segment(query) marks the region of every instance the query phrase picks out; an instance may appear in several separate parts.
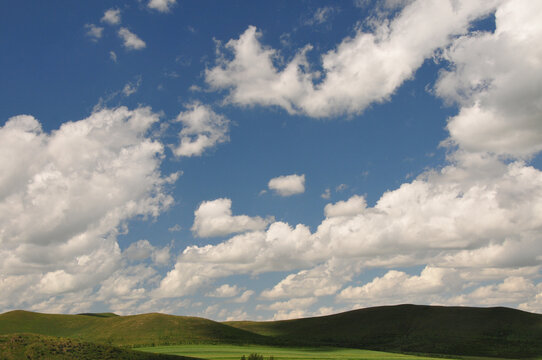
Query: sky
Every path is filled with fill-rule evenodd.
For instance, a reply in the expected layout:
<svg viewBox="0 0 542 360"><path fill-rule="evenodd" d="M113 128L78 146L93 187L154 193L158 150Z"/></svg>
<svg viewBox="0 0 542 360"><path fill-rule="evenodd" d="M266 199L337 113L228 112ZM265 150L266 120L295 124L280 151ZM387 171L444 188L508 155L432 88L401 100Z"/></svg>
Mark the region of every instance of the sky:
<svg viewBox="0 0 542 360"><path fill-rule="evenodd" d="M222 320L272 320L323 315L364 307L405 303L464 306L504 306L542 313L542 56L542 2L529 0L423 0L281 1L98 0L82 2L20 0L0 4L0 312L19 309L51 313L114 312L118 314L157 312Z"/></svg>

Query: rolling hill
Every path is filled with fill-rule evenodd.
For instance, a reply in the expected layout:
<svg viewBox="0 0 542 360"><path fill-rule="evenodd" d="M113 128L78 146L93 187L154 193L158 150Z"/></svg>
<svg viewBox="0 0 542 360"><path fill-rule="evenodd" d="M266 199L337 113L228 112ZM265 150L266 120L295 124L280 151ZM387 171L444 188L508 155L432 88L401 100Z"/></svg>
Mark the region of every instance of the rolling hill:
<svg viewBox="0 0 542 360"><path fill-rule="evenodd" d="M542 315L502 307L492 308L453 307L409 305L396 305L361 309L328 316L272 322L227 322L228 325L270 337L288 344L294 339L309 344L329 345L389 351L463 355L495 356L516 358L542 355Z"/></svg>
<svg viewBox="0 0 542 360"><path fill-rule="evenodd" d="M542 356L542 315L506 308L484 308L399 305L361 309L328 316L282 321L261 322L241 321L221 323L201 318L159 314L155 313L129 316L118 316L111 314L58 315L16 311L0 314L0 334L27 333L64 337L93 343L126 347L201 343L232 344L335 346L398 352L413 352L422 353L519 358Z"/></svg>
<svg viewBox="0 0 542 360"><path fill-rule="evenodd" d="M269 339L264 336L206 319L195 317L177 316L154 313L129 316L123 316L96 314L66 315L44 314L18 310L0 314L0 334L23 333L30 333L71 338L96 343L130 347L177 344L204 343L226 343L230 344L266 343Z"/></svg>

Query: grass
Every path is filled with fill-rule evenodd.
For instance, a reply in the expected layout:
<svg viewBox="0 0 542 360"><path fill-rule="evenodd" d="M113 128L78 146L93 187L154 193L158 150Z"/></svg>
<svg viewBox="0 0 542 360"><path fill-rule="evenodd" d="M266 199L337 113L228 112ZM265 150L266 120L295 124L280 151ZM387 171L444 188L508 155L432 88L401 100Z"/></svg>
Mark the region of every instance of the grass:
<svg viewBox="0 0 542 360"><path fill-rule="evenodd" d="M229 322L225 324L270 337L287 345L296 345L291 340L304 341L307 345L314 344L399 352L408 352L495 357L526 358L542 355L542 315L506 308L480 308L401 305L369 308L321 317L269 322Z"/></svg>
<svg viewBox="0 0 542 360"><path fill-rule="evenodd" d="M107 360L164 360L168 359L173 360L187 360L191 358L164 354L153 354L129 350L106 345L101 345L78 341L70 339L32 334L13 334L0 336L0 360L30 360L34 359L65 360L71 359L86 360L102 359Z"/></svg>
<svg viewBox="0 0 542 360"><path fill-rule="evenodd" d="M221 323L197 317L175 316L155 313L129 316L119 316L110 313L70 315L41 314L24 311L16 311L0 314L0 334L29 333L68 338L84 342L125 347L144 347L189 344L258 345L290 347L294 346L319 347L323 346L375 350L397 353L444 354L450 355L498 357L503 358L532 358L542 356L542 315L504 308L476 308L402 305L362 309L328 316L293 320L268 322L229 322Z"/></svg>
<svg viewBox="0 0 542 360"><path fill-rule="evenodd" d="M213 360L239 360L243 354L247 356L252 353L262 354L266 360L271 356L276 360L328 360L332 359L355 360L360 360L364 359L369 360L430 360L435 358L381 352L375 351L354 349L327 347L284 347L251 345L247 346L221 345L181 345L177 346L167 346L140 348L137 350L162 354L181 355L195 357Z"/></svg>
<svg viewBox="0 0 542 360"><path fill-rule="evenodd" d="M230 343L235 344L264 343L269 340L266 337L209 320L196 317L175 316L155 313L129 316L117 316L109 314L61 315L36 313L24 311L12 311L0 315L0 334L21 333L30 333L70 338L94 343L115 345L124 347L199 343Z"/></svg>

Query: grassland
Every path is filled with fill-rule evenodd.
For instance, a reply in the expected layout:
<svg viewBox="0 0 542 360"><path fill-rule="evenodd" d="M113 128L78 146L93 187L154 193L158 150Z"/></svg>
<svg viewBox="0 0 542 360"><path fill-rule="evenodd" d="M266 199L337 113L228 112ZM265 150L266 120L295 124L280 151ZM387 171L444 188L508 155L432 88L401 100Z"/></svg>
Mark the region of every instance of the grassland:
<svg viewBox="0 0 542 360"><path fill-rule="evenodd" d="M46 336L33 334L14 334L0 336L0 360L28 360L37 359L60 360L76 359L81 360L109 359L122 360L189 360L189 358L171 355L147 353L129 350L107 345L101 345L78 341L70 339Z"/></svg>
<svg viewBox="0 0 542 360"><path fill-rule="evenodd" d="M303 341L307 344L315 344L408 353L411 352L441 354L519 358L533 357L542 355L542 315L506 308L483 308L400 305L361 309L329 316L282 321L264 322L226 322L225 324L259 334L271 337L283 344L292 344L292 340Z"/></svg>
<svg viewBox="0 0 542 360"><path fill-rule="evenodd" d="M362 309L328 316L284 321L264 322L252 322L246 321L221 323L197 317L175 316L155 313L129 316L119 316L110 313L70 315L41 314L24 311L16 311L0 314L0 334L27 333L68 338L83 342L124 347L146 347L185 344L260 345L290 347L336 347L375 350L396 353L411 353L518 358L532 358L542 356L542 315L504 308L478 308L401 305Z"/></svg>
<svg viewBox="0 0 542 360"><path fill-rule="evenodd" d="M88 342L128 347L179 344L219 343L238 344L262 344L269 340L267 337L206 319L195 317L175 316L155 313L130 316L118 316L111 314L61 315L53 314L43 314L24 311L12 311L0 315L0 334L21 333L31 333L44 335L70 338Z"/></svg>
<svg viewBox="0 0 542 360"><path fill-rule="evenodd" d="M243 354L247 356L252 353L262 354L267 360L271 355L276 360L331 360L331 359L354 360L435 360L435 358L381 352L366 350L328 347L286 347L264 346L251 345L245 346L223 345L180 345L178 346L169 346L142 348L137 350L163 354L178 355L182 355L213 360L239 360Z"/></svg>

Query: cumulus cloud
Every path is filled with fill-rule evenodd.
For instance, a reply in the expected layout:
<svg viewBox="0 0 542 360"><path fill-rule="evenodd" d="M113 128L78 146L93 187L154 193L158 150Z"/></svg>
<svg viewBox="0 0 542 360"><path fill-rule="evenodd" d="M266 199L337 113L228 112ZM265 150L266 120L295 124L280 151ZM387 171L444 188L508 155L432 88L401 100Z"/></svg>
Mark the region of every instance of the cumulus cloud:
<svg viewBox="0 0 542 360"><path fill-rule="evenodd" d="M228 91L227 102L243 106L249 105L280 106L290 113L300 113L315 117L327 117L335 115L361 113L370 103L386 101L403 82L411 77L427 58L431 57L436 50L449 44L453 36L466 33L470 22L493 11L497 1L476 2L472 1L440 1L418 0L407 4L391 22L385 18L373 20L371 33L358 29L354 37L344 39L336 48L321 56L322 72L312 71L305 54L313 48L309 45L303 48L282 68L277 68L274 64L278 54L277 50L261 45L261 33L252 25L237 39L229 40L224 47L234 56L220 56L215 67L206 70L205 79L212 89L224 89Z"/></svg>
<svg viewBox="0 0 542 360"><path fill-rule="evenodd" d="M240 290L236 285L231 286L228 284L223 284L212 292L208 293L206 296L212 297L223 298L230 298L235 296L239 294Z"/></svg>
<svg viewBox="0 0 542 360"><path fill-rule="evenodd" d="M496 12L496 29L494 33L477 32L447 40L439 46L451 45L441 54L451 65L441 74L435 88L436 94L459 105L458 115L449 118L450 143L456 146L448 153L447 164L439 169L428 170L409 182L387 192L371 207L360 195L325 206L324 219L313 233L304 225L291 226L282 222L272 223L268 229L236 236L219 244L189 247L178 257L176 267L162 280L158 293L162 296L188 294L220 278L237 274L256 274L270 270L293 272L261 294L263 299L316 297L337 294L337 300L365 306L378 303L383 299L391 303L404 301L452 304L487 305L489 297L526 309L541 309L542 297L539 283L542 231L542 172L523 160L540 151L537 139L542 130L537 124L542 112L538 100L542 93L537 76L540 56L537 39L540 26L534 15L538 6L530 1L505 1ZM272 50L263 48L250 33L245 33L239 40L228 45L262 57L255 62L260 66L271 56ZM416 17L410 12L422 5L420 0L406 5L398 17L390 23L390 36L379 42L380 46L390 41L402 22ZM348 283L365 269L385 268L388 272L362 285ZM466 23L485 11L477 11L475 2L455 8L453 18L464 14ZM489 113L489 117L469 118L461 132L457 130L463 114L476 108ZM247 88L231 88L230 100L239 102ZM475 57L476 46L487 46L491 51L491 61L482 53ZM283 317L299 315L298 309L276 309ZM400 268L425 267L422 272L412 275ZM480 135L480 143L466 141L471 133ZM484 61L495 67L490 74L482 70ZM524 97L516 105L513 91ZM516 49L521 56L510 58L511 49ZM522 73L522 68L536 73L530 77ZM236 63L235 70L244 69L241 63ZM239 54L231 61L237 61L246 53ZM357 41L357 36L344 44ZM409 30L400 37L411 34Z"/></svg>
<svg viewBox="0 0 542 360"><path fill-rule="evenodd" d="M411 302L419 299L425 297L424 303L431 303L432 297L437 293L440 298L446 290L450 294L452 289L456 291L460 289L458 277L453 269L437 268L428 266L417 276L411 276L401 271L391 270L381 277L377 277L370 282L362 286L358 287L350 286L344 289L337 295L336 300L341 301L353 302L367 306L371 305L394 304L400 302Z"/></svg>
<svg viewBox="0 0 542 360"><path fill-rule="evenodd" d="M276 193L281 196L285 197L293 195L298 194L304 193L305 189L305 175L291 174L293 175L278 176L280 177L272 178L268 183L268 188Z"/></svg>
<svg viewBox="0 0 542 360"><path fill-rule="evenodd" d="M542 124L540 120L542 97L542 64L538 59L542 58L542 44L534 39L542 37L542 26L536 17L542 10L541 2L517 1L508 1L498 8L495 14L496 28L495 33L481 32L457 38L441 57L452 65L450 70L442 72L435 87L436 94L450 102L454 102L460 105L460 112L450 119L447 127L450 134L449 142L471 152L490 152L501 155L527 158L542 150Z"/></svg>
<svg viewBox="0 0 542 360"><path fill-rule="evenodd" d="M52 133L45 133L36 119L28 114L11 117L0 130L0 265L2 296L0 304L4 308L14 304L19 307L29 304L55 307L54 302L65 305L73 298L73 305L90 302L74 295L92 288L107 278L121 266L121 252L116 240L117 233L126 230L126 221L138 216L157 216L174 201L164 188L174 177L163 177L159 168L163 151L162 144L146 136L149 129L159 118L148 108L129 109L122 107L114 109L99 109L83 120L65 123ZM58 297L51 302L49 297Z"/></svg>
<svg viewBox="0 0 542 360"><path fill-rule="evenodd" d="M86 24L85 27L87 29L87 33L85 34L90 37L92 41L98 41L103 35L103 27L100 27L93 24Z"/></svg>
<svg viewBox="0 0 542 360"><path fill-rule="evenodd" d="M115 9L111 8L113 9L109 9L106 11L101 19L101 21L106 23L110 25L115 25L120 24L121 20L120 11L120 9Z"/></svg>
<svg viewBox="0 0 542 360"><path fill-rule="evenodd" d="M170 11L172 6L176 5L176 0L150 0L147 5L150 8L156 10L160 12L166 13Z"/></svg>
<svg viewBox="0 0 542 360"><path fill-rule="evenodd" d="M123 46L129 50L138 50L142 49L146 47L146 43L142 40L135 34L126 28L123 27L119 29L118 33L119 37L123 40Z"/></svg>
<svg viewBox="0 0 542 360"><path fill-rule="evenodd" d="M281 222L272 223L266 231L256 231L237 236L216 245L188 246L179 257L176 266L162 281L160 288L161 296L177 296L192 293L202 286L224 277L237 274L255 274L268 271L299 271L287 276L272 288L264 291L262 297L271 298L332 295L364 269L382 267L387 268L417 266L429 263L433 264L417 279L406 281L409 276L399 271L393 272L377 284L389 283L393 280L406 283L433 284L418 288L439 293L437 281L440 269L456 270L464 274L477 274L478 278L462 276L463 281L476 283L501 278L514 269L528 269L538 266L542 248L538 240L541 235L542 175L540 171L521 162L504 163L493 157L480 157L464 154L457 157L456 162L438 171L430 171L395 190L386 192L373 207L368 207L360 196L326 207L327 216L312 234L306 226L299 224L295 228ZM442 270L443 277L449 272ZM493 272L488 269L502 269ZM376 291L376 284L370 291Z"/></svg>
<svg viewBox="0 0 542 360"><path fill-rule="evenodd" d="M366 209L367 205L364 197L362 196L354 195L349 199L345 201L340 201L334 204L327 204L324 209L324 213L327 218L335 217L340 216L351 216L362 213Z"/></svg>
<svg viewBox="0 0 542 360"><path fill-rule="evenodd" d="M188 157L201 155L206 149L211 148L221 143L229 141L229 125L230 121L222 115L216 113L208 106L198 103L193 103L187 106L188 110L180 113L177 117L176 121L182 123L183 128L179 134L180 144L172 150L176 156L184 156Z"/></svg>
<svg viewBox="0 0 542 360"><path fill-rule="evenodd" d="M256 309L262 309L276 311L273 317L273 320L284 320L304 317L307 313L307 309L318 300L314 297L309 297L305 298L294 298L286 301L278 302L273 303L269 305L258 305Z"/></svg>
<svg viewBox="0 0 542 360"><path fill-rule="evenodd" d="M261 297L265 299L269 299L313 296L317 297L334 294L341 289L342 285L351 279L353 271L351 267L345 266L340 262L335 259L331 259L324 264L320 265L308 270L302 270L295 274L288 275L271 289L265 290L261 293Z"/></svg>
<svg viewBox="0 0 542 360"><path fill-rule="evenodd" d="M195 218L192 230L197 237L205 237L222 236L234 233L239 233L249 231L255 231L264 229L274 219L264 219L260 217L250 217L246 215L242 215L232 216L231 205L231 200L226 198L222 198L210 201L203 201L195 212Z"/></svg>
<svg viewBox="0 0 542 360"><path fill-rule="evenodd" d="M254 293L254 291L252 290L246 290L237 298L233 300L233 302L238 303L243 303L247 302Z"/></svg>
<svg viewBox="0 0 542 360"><path fill-rule="evenodd" d="M134 261L139 261L151 258L156 265L167 265L169 262L171 257L170 252L170 247L166 246L162 248L158 248L154 246L147 240L140 240L131 244L123 251L123 255L128 259Z"/></svg>

